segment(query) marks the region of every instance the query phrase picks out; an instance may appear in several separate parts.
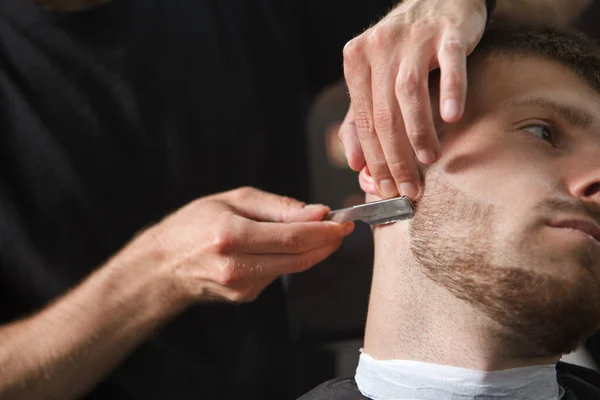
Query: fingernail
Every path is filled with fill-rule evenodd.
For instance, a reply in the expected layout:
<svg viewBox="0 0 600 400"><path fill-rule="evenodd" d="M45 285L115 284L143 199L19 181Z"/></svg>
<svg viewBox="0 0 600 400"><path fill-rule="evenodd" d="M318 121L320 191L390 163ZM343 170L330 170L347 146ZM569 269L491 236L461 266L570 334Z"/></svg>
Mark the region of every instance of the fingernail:
<svg viewBox="0 0 600 400"><path fill-rule="evenodd" d="M389 197L393 197L397 195L398 194L397 189L397 188L394 181L390 179L385 179L380 181L379 186L379 190L384 196Z"/></svg>
<svg viewBox="0 0 600 400"><path fill-rule="evenodd" d="M348 223L343 224L342 231L343 236L346 236L353 232L354 228L354 224L350 222Z"/></svg>
<svg viewBox="0 0 600 400"><path fill-rule="evenodd" d="M434 162L436 158L436 155L434 151L430 149L422 149L417 151L417 156L420 162L427 164Z"/></svg>
<svg viewBox="0 0 600 400"><path fill-rule="evenodd" d="M318 204L309 204L304 206L304 209L316 209L325 207L324 205Z"/></svg>
<svg viewBox="0 0 600 400"><path fill-rule="evenodd" d="M400 186L401 194L410 198L410 199L414 199L418 194L418 189L416 185L412 183L401 183Z"/></svg>
<svg viewBox="0 0 600 400"><path fill-rule="evenodd" d="M445 118L453 118L457 116L459 112L459 106L457 100L453 99L448 99L444 101L443 109L443 113Z"/></svg>

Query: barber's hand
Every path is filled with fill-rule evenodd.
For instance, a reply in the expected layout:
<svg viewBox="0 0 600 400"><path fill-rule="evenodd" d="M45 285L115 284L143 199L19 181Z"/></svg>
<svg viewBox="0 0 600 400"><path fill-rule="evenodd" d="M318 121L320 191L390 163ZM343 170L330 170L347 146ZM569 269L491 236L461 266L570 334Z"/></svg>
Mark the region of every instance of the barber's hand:
<svg viewBox="0 0 600 400"><path fill-rule="evenodd" d="M354 230L354 223L340 224L328 221L321 221L330 209L320 205L307 206L296 200L267 193L251 188L243 188L195 200L141 235L147 235L151 240L141 240L144 246L151 246L160 256L164 279L170 280L179 296L189 303L209 300L235 302L246 302L255 299L267 285L281 275L304 271L326 258L338 248L343 238Z"/></svg>
<svg viewBox="0 0 600 400"><path fill-rule="evenodd" d="M434 126L428 88L428 73L437 67L441 68L440 109L442 118L449 123L458 121L463 115L467 88L466 71L466 59L482 37L486 21L485 0L405 0L377 24L349 42L344 49L344 70L351 101L351 107L340 130L340 137L344 145L349 165L353 170L359 171L366 167L375 181L382 198L394 197L399 193L414 199L422 186L414 154L420 162L427 164L434 162L440 155L440 147Z"/></svg>

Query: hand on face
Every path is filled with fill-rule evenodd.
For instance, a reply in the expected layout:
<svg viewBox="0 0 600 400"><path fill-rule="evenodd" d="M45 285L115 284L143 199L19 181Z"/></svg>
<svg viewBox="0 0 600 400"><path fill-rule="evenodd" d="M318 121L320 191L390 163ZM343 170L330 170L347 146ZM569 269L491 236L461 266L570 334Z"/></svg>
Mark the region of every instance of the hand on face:
<svg viewBox="0 0 600 400"><path fill-rule="evenodd" d="M353 170L359 171L366 167L373 177L379 196L383 198L395 197L399 193L413 199L418 196L421 183L414 154L420 162L427 164L434 162L440 156L440 149L433 122L428 89L428 73L439 66L441 70L441 92L439 104L443 119L448 122L457 122L463 114L466 92L466 59L479 41L484 31L486 19L485 1L481 0L406 0L380 22L347 44L344 50L344 70L352 104L341 127L339 135L344 145L349 165Z"/></svg>
<svg viewBox="0 0 600 400"><path fill-rule="evenodd" d="M255 299L267 285L281 275L304 271L326 258L339 247L343 238L353 231L353 223L339 224L322 220L328 211L327 207L318 205L308 206L296 200L267 193L251 188L243 188L195 200L142 234L135 242L137 252L157 252L163 274L161 278L172 282L178 296L186 303L211 300L237 302L246 302Z"/></svg>

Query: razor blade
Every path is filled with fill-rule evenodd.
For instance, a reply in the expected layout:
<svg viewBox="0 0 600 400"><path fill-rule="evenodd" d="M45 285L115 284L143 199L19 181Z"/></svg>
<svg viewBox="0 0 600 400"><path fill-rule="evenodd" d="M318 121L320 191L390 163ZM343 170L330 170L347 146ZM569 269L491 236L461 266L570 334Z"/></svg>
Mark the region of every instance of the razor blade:
<svg viewBox="0 0 600 400"><path fill-rule="evenodd" d="M377 225L387 224L407 219L412 217L414 208L413 204L406 196L362 204L357 206L331 211L324 219L340 223L352 221L362 221L372 226Z"/></svg>

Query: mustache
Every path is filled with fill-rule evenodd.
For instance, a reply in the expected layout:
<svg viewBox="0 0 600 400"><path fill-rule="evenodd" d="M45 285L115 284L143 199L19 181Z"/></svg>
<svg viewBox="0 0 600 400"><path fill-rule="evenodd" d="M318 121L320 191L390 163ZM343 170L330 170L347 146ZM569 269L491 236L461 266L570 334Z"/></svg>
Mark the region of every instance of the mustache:
<svg viewBox="0 0 600 400"><path fill-rule="evenodd" d="M557 198L551 198L545 200L541 203L536 208L542 211L559 212L578 214L584 214L594 219L600 225L600 204L592 203L587 203L573 199Z"/></svg>

